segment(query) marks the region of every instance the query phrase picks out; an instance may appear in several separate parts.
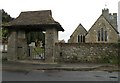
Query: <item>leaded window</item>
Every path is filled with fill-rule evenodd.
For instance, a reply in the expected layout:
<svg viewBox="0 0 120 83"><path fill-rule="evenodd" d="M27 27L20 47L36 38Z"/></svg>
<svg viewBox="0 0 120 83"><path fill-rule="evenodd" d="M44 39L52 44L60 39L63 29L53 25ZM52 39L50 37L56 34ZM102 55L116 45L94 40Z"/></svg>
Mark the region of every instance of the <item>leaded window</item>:
<svg viewBox="0 0 120 83"><path fill-rule="evenodd" d="M97 32L98 41L107 41L107 31L102 28Z"/></svg>
<svg viewBox="0 0 120 83"><path fill-rule="evenodd" d="M85 42L85 36L83 35L78 35L78 43L82 43Z"/></svg>

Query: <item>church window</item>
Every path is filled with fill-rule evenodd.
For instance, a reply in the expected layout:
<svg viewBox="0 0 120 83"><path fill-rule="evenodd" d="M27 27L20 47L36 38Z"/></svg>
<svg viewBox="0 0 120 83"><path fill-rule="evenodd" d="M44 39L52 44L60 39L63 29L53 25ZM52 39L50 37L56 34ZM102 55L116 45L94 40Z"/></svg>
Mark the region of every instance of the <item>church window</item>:
<svg viewBox="0 0 120 83"><path fill-rule="evenodd" d="M107 31L102 28L100 28L102 29L97 32L98 40L99 41L107 41Z"/></svg>
<svg viewBox="0 0 120 83"><path fill-rule="evenodd" d="M78 44L80 41L80 36L78 34Z"/></svg>
<svg viewBox="0 0 120 83"><path fill-rule="evenodd" d="M105 31L105 41L107 41L107 31Z"/></svg>
<svg viewBox="0 0 120 83"><path fill-rule="evenodd" d="M100 41L100 31L98 31L98 41Z"/></svg>
<svg viewBox="0 0 120 83"><path fill-rule="evenodd" d="M78 43L82 43L85 42L85 36L83 35L78 35Z"/></svg>
<svg viewBox="0 0 120 83"><path fill-rule="evenodd" d="M80 36L81 38L81 43L83 39L82 36L82 35Z"/></svg>
<svg viewBox="0 0 120 83"><path fill-rule="evenodd" d="M85 42L85 36L83 36L83 42Z"/></svg>
<svg viewBox="0 0 120 83"><path fill-rule="evenodd" d="M101 30L101 41L104 41L104 32L102 27Z"/></svg>

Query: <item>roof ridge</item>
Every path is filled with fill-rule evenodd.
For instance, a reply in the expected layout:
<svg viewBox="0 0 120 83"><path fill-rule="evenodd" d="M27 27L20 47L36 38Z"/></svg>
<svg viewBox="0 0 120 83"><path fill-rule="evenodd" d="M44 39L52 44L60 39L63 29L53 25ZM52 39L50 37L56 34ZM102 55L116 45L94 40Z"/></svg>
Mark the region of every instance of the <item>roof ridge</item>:
<svg viewBox="0 0 120 83"><path fill-rule="evenodd" d="M34 11L23 11L20 13L32 12L41 12L50 11L51 13L51 10L34 10L36 11L32 10Z"/></svg>

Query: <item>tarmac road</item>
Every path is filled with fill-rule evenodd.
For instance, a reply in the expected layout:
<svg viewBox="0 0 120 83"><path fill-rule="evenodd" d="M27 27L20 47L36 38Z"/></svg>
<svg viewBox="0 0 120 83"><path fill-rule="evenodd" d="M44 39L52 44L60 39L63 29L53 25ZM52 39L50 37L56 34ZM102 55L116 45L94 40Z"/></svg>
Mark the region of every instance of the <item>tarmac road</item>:
<svg viewBox="0 0 120 83"><path fill-rule="evenodd" d="M111 66L112 65L96 64L85 64L81 63L77 64L36 64L32 62L32 63L10 62L5 62L7 63L3 63L2 68L2 80L5 81L118 81L119 77L120 77L118 73L119 71L113 71L117 69L118 70L118 67L113 65ZM109 70L107 71L102 71L104 70ZM71 71L71 70L75 70L76 71Z"/></svg>
<svg viewBox="0 0 120 83"><path fill-rule="evenodd" d="M114 72L98 71L72 71L56 70L35 70L31 71L3 71L2 77L3 81L118 81L118 72Z"/></svg>

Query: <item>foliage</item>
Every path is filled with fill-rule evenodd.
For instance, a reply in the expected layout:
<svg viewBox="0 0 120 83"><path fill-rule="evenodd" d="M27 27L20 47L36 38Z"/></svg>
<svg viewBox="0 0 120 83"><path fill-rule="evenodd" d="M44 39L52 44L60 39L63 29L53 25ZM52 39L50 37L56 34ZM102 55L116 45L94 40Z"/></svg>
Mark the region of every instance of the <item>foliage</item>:
<svg viewBox="0 0 120 83"><path fill-rule="evenodd" d="M2 24L4 24L13 20L15 18L13 18L6 12L2 9ZM4 27L3 26L1 30L0 31L0 32L2 35L3 40L7 40L8 36L8 30L4 29Z"/></svg>
<svg viewBox="0 0 120 83"><path fill-rule="evenodd" d="M37 55L42 54L44 53L44 49L39 47L35 47L35 49L34 47L32 51L33 55Z"/></svg>
<svg viewBox="0 0 120 83"><path fill-rule="evenodd" d="M37 32L31 32L27 33L27 41L29 45L31 42L35 42L42 41L43 45L45 44L45 34L41 31Z"/></svg>
<svg viewBox="0 0 120 83"><path fill-rule="evenodd" d="M5 23L13 20L15 18L13 18L6 12L2 9L2 23Z"/></svg>

